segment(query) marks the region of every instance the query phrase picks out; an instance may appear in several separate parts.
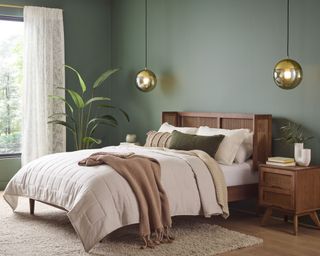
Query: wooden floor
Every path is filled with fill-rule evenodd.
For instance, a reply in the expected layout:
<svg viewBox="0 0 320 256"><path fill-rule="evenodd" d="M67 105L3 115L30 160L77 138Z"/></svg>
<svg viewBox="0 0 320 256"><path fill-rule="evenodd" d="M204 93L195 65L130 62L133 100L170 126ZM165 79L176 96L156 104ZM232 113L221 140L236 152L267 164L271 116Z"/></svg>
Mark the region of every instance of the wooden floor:
<svg viewBox="0 0 320 256"><path fill-rule="evenodd" d="M298 236L292 235L293 230L292 223L286 223L279 219L270 219L267 226L263 227L260 226L261 217L258 217L254 215L237 212L233 212L227 221L217 217L215 223L227 228L247 234L262 238L264 241L263 245L249 248L242 249L227 253L221 254L223 256L244 256L244 255L248 256L252 255L257 256L309 256L320 256L320 230L299 226L299 232Z"/></svg>

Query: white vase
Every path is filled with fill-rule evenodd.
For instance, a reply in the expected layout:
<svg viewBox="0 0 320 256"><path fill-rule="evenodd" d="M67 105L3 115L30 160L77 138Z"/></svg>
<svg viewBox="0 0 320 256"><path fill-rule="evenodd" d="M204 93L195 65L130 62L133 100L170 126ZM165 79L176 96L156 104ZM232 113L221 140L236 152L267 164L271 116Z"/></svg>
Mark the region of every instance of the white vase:
<svg viewBox="0 0 320 256"><path fill-rule="evenodd" d="M302 149L301 152L301 157L298 159L297 164L300 166L309 166L309 165L311 161L311 149Z"/></svg>
<svg viewBox="0 0 320 256"><path fill-rule="evenodd" d="M301 157L302 151L304 147L304 144L302 143L294 143L294 158L297 163Z"/></svg>

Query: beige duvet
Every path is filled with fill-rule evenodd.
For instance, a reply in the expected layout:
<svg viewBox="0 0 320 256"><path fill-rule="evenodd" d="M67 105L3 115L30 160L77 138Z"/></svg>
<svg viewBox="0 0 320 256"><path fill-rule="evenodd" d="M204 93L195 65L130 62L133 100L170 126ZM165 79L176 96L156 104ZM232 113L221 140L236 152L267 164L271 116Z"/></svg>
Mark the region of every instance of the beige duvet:
<svg viewBox="0 0 320 256"><path fill-rule="evenodd" d="M91 167L78 166L78 162L96 152L118 152L122 153L131 152L156 159L161 165L161 180L169 200L171 216L182 215L203 215L207 217L214 215L228 216L227 190L222 171L212 158L201 151L188 152L146 148L135 146L118 146L116 147L108 147L96 150L86 150L48 155L33 161L19 170L9 183L4 193L4 198L15 211L19 196L24 196L59 206L67 210L69 219L80 238L86 251L88 251L106 235L123 226L139 222L139 213L136 199L127 181L109 166L104 165Z"/></svg>

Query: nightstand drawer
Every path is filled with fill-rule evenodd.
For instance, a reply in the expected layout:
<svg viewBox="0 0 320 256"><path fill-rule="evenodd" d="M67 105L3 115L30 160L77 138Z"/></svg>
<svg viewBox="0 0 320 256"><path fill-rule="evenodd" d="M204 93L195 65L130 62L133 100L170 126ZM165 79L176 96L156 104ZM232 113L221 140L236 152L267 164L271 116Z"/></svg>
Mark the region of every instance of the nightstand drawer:
<svg viewBox="0 0 320 256"><path fill-rule="evenodd" d="M293 210L294 208L294 199L292 194L288 193L283 193L283 191L276 189L261 188L260 193L260 204L266 206L270 206L279 207L284 209Z"/></svg>
<svg viewBox="0 0 320 256"><path fill-rule="evenodd" d="M262 168L260 173L261 177L260 178L261 186L282 189L288 191L293 191L294 189L294 177L292 173L293 172L288 172L281 170L281 172L266 168Z"/></svg>

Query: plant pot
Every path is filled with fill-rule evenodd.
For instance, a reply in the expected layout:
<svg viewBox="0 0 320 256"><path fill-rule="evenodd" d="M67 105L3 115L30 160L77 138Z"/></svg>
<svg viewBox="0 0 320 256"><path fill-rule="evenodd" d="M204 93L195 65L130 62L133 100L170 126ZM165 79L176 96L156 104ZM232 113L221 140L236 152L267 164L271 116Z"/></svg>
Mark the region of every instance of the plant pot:
<svg viewBox="0 0 320 256"><path fill-rule="evenodd" d="M298 159L297 164L300 166L309 166L309 165L311 161L311 149L302 149L301 152L301 157Z"/></svg>
<svg viewBox="0 0 320 256"><path fill-rule="evenodd" d="M126 142L129 143L135 143L136 141L137 136L134 134L127 134L126 137Z"/></svg>

